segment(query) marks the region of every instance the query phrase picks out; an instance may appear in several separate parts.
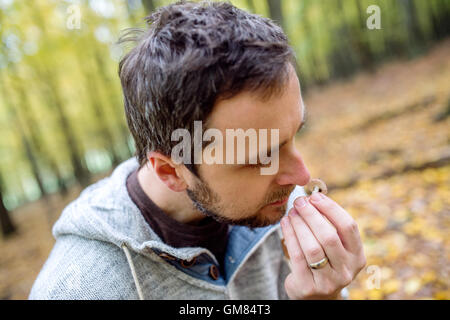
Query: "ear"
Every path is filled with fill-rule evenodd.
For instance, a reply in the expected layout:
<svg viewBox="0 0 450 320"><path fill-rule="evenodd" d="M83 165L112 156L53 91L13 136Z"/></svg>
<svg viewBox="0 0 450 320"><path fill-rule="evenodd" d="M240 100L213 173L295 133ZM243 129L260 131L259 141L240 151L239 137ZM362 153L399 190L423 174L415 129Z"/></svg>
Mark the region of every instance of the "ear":
<svg viewBox="0 0 450 320"><path fill-rule="evenodd" d="M184 178L181 173L179 166L173 162L171 158L164 155L156 151L151 151L147 156L148 161L148 165L152 167L155 174L167 187L173 191L178 192L184 191L188 186Z"/></svg>

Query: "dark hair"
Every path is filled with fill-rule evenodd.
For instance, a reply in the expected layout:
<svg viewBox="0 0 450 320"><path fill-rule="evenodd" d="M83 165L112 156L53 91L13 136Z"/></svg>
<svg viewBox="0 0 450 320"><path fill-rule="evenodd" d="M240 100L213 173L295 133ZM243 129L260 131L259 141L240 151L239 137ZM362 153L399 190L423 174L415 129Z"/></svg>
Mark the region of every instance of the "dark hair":
<svg viewBox="0 0 450 320"><path fill-rule="evenodd" d="M158 151L170 157L172 147L179 143L171 141L171 134L175 129L184 128L193 133L194 121L199 120L205 123L216 101L220 98L230 98L244 90L257 91L263 99L281 91L288 78L288 62L294 63L295 56L282 29L271 20L239 9L226 2L191 2L181 1L158 9L145 19L150 26L148 30L135 30L124 35L120 41L137 41L137 45L119 62L119 74L123 90L125 111L128 126L134 138L137 158L141 168L146 162L146 154L151 151ZM192 165L189 169L195 173L195 169Z"/></svg>

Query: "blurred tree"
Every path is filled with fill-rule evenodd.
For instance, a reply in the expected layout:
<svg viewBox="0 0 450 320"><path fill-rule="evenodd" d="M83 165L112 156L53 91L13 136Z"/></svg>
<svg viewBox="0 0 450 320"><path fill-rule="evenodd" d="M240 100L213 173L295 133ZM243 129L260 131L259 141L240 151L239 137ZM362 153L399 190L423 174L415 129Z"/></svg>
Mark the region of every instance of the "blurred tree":
<svg viewBox="0 0 450 320"><path fill-rule="evenodd" d="M1 233L3 237L6 237L12 234L16 231L16 229L11 219L8 211L5 206L3 202L3 194L4 184L0 171L0 221Z"/></svg>
<svg viewBox="0 0 450 320"><path fill-rule="evenodd" d="M273 20L286 31L287 31L285 22L282 10L282 7L281 0L267 0L268 5L269 9L270 18ZM299 66L297 60L294 67L295 69L298 76L299 74ZM254 5L253 8L254 10Z"/></svg>
<svg viewBox="0 0 450 320"><path fill-rule="evenodd" d="M28 101L26 101L24 90L22 86L22 81L15 77L12 81L18 93L18 103L13 105L12 94L6 91L6 85L1 86L2 90L2 95L10 98L3 102L7 109L7 112L10 116L17 130L17 135L19 136L23 146L25 157L30 165L32 175L37 184L41 196L44 200L46 208L46 216L49 227L51 226L53 221L53 207L45 187L44 186L44 176L39 164L40 160L36 151L32 146L32 141L37 139L33 134L37 135L37 132L33 132L30 139L26 132L24 123L23 123L19 113L21 108L28 108ZM16 70L13 64L10 64L10 69ZM17 75L18 71L13 71L12 74ZM6 81L3 81L5 85Z"/></svg>
<svg viewBox="0 0 450 320"><path fill-rule="evenodd" d="M121 149L125 150L121 160L125 160L132 156L132 153L128 146L127 138L130 134L129 130L126 125L125 118L124 120L123 104L119 95L121 91L120 90L113 90L114 86L113 81L111 75L107 71L107 67L101 53L100 48L97 47L93 54L98 70L98 74L100 77L104 86L105 87L110 89L108 91L107 89L109 106L113 111L120 110L120 113L116 112L112 112L115 117L115 126L119 134L119 144L121 145ZM119 108L115 107L118 106Z"/></svg>
<svg viewBox="0 0 450 320"><path fill-rule="evenodd" d="M303 30L303 34L305 35L305 42L308 50L306 50L305 56L301 59L303 64L305 65L305 69L312 70L306 76L304 73L303 77L305 80L305 87L307 88L310 84L315 83L322 83L323 81L318 70L320 70L319 65L318 55L314 54L317 46L317 42L314 35L311 18L311 9L314 4L313 0L304 0L302 8L300 12L301 16L301 26Z"/></svg>
<svg viewBox="0 0 450 320"><path fill-rule="evenodd" d="M16 77L11 77L13 86L18 97L17 112L21 114L24 120L24 125L27 129L28 127L31 146L29 147L30 153L35 154L40 163L48 170L52 172L56 177L58 190L63 196L67 194L67 188L59 168L56 162L53 158L44 141L42 134L39 129L39 124L36 120L30 107L30 100L23 85L26 81L23 79L18 77L18 71L12 72ZM39 177L38 182L42 194L46 195L47 193L44 187L43 176L44 173L38 169L36 164L36 170ZM17 113L16 117L18 122L20 117Z"/></svg>
<svg viewBox="0 0 450 320"><path fill-rule="evenodd" d="M246 0L246 4L250 11L250 12L255 13L256 13L256 10L255 5L253 1L254 0Z"/></svg>
<svg viewBox="0 0 450 320"><path fill-rule="evenodd" d="M422 47L424 41L424 37L419 23L415 4L413 0L401 0L400 3L403 7L403 10L405 18L405 25L408 38L408 50L410 54L414 55L418 48Z"/></svg>
<svg viewBox="0 0 450 320"><path fill-rule="evenodd" d="M325 20L330 21L334 18L333 15L337 13L339 14L339 21L335 30L338 40L332 42L331 47L332 49L329 53L329 57L331 73L332 78L346 77L355 72L357 68L356 64L354 51L351 46L351 39L352 37L350 27L348 21L348 16L343 3L343 0L338 0L333 3L336 5L335 10L325 10L327 15Z"/></svg>
<svg viewBox="0 0 450 320"><path fill-rule="evenodd" d="M358 14L358 18L353 25L353 29L351 35L351 39L353 48L358 55L360 64L362 68L374 71L374 57L373 57L367 33L369 31L366 27L366 19L367 19L365 7L362 7L360 0L355 0L357 10Z"/></svg>
<svg viewBox="0 0 450 320"><path fill-rule="evenodd" d="M154 0L142 0L142 3L145 9L145 12L148 14L154 11L156 7L155 4Z"/></svg>
<svg viewBox="0 0 450 320"><path fill-rule="evenodd" d="M283 15L282 8L281 0L267 0L270 15L271 19L278 23L284 30L285 28L285 23Z"/></svg>
<svg viewBox="0 0 450 320"><path fill-rule="evenodd" d="M49 69L47 65L40 63L42 64L33 66L40 79L45 79L45 90L44 94L48 104L54 108L58 119L67 150L76 180L83 186L89 185L90 180L90 175L84 164L84 160L78 143L68 117L64 109L63 97L57 80L57 76L54 69ZM43 34L43 38L48 41L53 38L50 36L39 8L34 3L31 7L34 20L36 24Z"/></svg>
<svg viewBox="0 0 450 320"><path fill-rule="evenodd" d="M37 183L41 196L46 194L44 186L43 180L40 173L38 162L38 160L34 153L30 142L25 132L25 130L20 118L14 105L12 105L12 94L6 91L6 85L1 86L2 91L1 94L5 97L9 97L9 99L5 99L4 105L7 109L7 113L9 115L17 130L17 135L19 136L22 143L26 159L28 160L32 173L33 177ZM7 82L3 79L3 83Z"/></svg>
<svg viewBox="0 0 450 320"><path fill-rule="evenodd" d="M85 166L81 151L68 117L64 109L64 105L62 95L54 74L45 67L47 66L34 66L37 73L41 79L46 79L46 83L41 83L43 87L43 92L44 98L56 114L63 138L65 140L65 144L73 170L74 176L81 186L87 186L90 182L90 175Z"/></svg>
<svg viewBox="0 0 450 320"><path fill-rule="evenodd" d="M90 64L96 61L91 59L86 59L81 56L81 51L76 51L81 72L83 74L86 85L85 87L87 91L88 96L95 118L96 130L101 138L102 144L106 148L107 152L111 158L114 167L120 163L120 157L117 153L114 146L114 137L108 125L100 95L99 96L100 90L96 80L95 65ZM85 44L84 48L89 45Z"/></svg>
<svg viewBox="0 0 450 320"><path fill-rule="evenodd" d="M434 39L438 40L442 39L450 34L450 1L446 0L436 0L428 2L431 9L431 20L433 31Z"/></svg>

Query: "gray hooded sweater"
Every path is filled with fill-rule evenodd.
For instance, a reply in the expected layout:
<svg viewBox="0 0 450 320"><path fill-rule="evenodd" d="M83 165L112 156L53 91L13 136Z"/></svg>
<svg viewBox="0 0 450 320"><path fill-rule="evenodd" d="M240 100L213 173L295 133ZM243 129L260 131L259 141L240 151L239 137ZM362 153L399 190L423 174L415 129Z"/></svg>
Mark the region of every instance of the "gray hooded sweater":
<svg viewBox="0 0 450 320"><path fill-rule="evenodd" d="M217 260L208 249L197 247L174 248L164 243L149 226L127 192L126 178L139 164L134 156L119 165L109 177L105 178L83 190L78 198L71 202L64 210L52 230L56 242L47 260L39 274L30 292L29 299L237 299L288 299L284 287L284 281L290 270L280 242L281 232L279 224L253 229L241 226L229 226L229 237L222 274L218 273ZM297 186L290 196L288 204L288 211L292 206L294 198L305 194L302 187Z"/></svg>

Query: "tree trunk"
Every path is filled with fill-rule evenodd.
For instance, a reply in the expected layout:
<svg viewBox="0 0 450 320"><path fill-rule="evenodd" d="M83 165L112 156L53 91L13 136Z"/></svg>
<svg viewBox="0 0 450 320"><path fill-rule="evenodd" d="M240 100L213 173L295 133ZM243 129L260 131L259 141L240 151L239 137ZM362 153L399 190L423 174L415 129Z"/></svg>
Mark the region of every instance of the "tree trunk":
<svg viewBox="0 0 450 320"><path fill-rule="evenodd" d="M101 139L102 143L106 148L107 151L112 158L113 167L117 166L120 162L120 156L116 154L116 151L114 147L114 136L110 131L100 97L99 98L100 90L95 79L95 75L92 71L92 67L83 62L85 61L78 52L77 57L79 61L80 69L86 81L86 87L89 99L96 119L97 127L97 131Z"/></svg>
<svg viewBox="0 0 450 320"><path fill-rule="evenodd" d="M358 54L360 62L362 67L372 72L374 71L374 65L373 56L371 50L365 30L366 24L366 13L365 9L361 5L360 0L355 0L356 5L358 13L359 23L355 26L352 34L355 34L352 38L353 42L353 46Z"/></svg>
<svg viewBox="0 0 450 320"><path fill-rule="evenodd" d="M282 12L281 0L267 0L269 11L270 16L272 20L273 20L277 23L284 29L285 29L283 13Z"/></svg>
<svg viewBox="0 0 450 320"><path fill-rule="evenodd" d="M448 0L442 0L440 1L436 1L431 4L431 21L433 36L434 40L440 40L450 34L450 5L448 4Z"/></svg>
<svg viewBox="0 0 450 320"><path fill-rule="evenodd" d="M329 64L330 62L331 76L333 78L346 77L352 74L356 71L356 66L355 62L353 58L353 53L349 42L350 34L349 25L348 25L346 12L342 0L338 0L335 4L337 5L336 11L326 10L326 19L332 19L327 15L339 13L341 20L341 24L336 30L338 37L334 39L332 49L330 53Z"/></svg>
<svg viewBox="0 0 450 320"><path fill-rule="evenodd" d="M255 5L254 4L253 0L246 0L247 7L248 7L251 13L256 13Z"/></svg>
<svg viewBox="0 0 450 320"><path fill-rule="evenodd" d="M315 40L313 36L313 31L312 27L311 22L308 16L308 10L311 4L311 1L305 1L303 8L303 13L301 21L302 21L301 25L302 25L304 32L308 38L304 40L309 42L311 48L315 48L316 44ZM311 52L306 59L305 64L309 66L309 69L314 70L319 69L319 62L317 56L313 50L308 51ZM308 80L305 84L304 88L314 84L320 83L321 81L320 77L318 77L316 72L313 71L310 76ZM299 75L299 73L296 74Z"/></svg>
<svg viewBox="0 0 450 320"><path fill-rule="evenodd" d="M47 98L52 106L53 105L56 110L56 114L60 125L70 159L74 172L75 177L82 187L87 186L90 182L90 175L87 170L82 164L84 163L84 159L82 158L80 150L71 126L68 119L63 106L61 94L57 85L53 74L46 69L44 72L45 76L41 76L41 79L46 79L49 87L49 92L47 92Z"/></svg>
<svg viewBox="0 0 450 320"><path fill-rule="evenodd" d="M1 233L3 237L6 237L12 234L16 231L16 229L10 217L10 215L3 202L3 183L1 175L0 176L0 221Z"/></svg>
<svg viewBox="0 0 450 320"><path fill-rule="evenodd" d="M408 37L408 50L410 55L415 55L418 48L422 45L424 41L424 37L421 30L417 16L416 8L414 2L411 0L401 0L400 4L403 8L405 19Z"/></svg>
<svg viewBox="0 0 450 320"><path fill-rule="evenodd" d="M114 115L115 119L115 123L114 125L117 129L119 133L119 138L120 144L123 149L128 151L126 154L122 155L121 160L125 160L132 156L132 155L128 147L127 138L129 134L129 131L125 123L125 119L120 116L119 115L124 116L124 110L122 102L117 90L108 90L109 105ZM95 59L97 64L99 74L107 88L112 88L114 85L110 75L108 74L106 66L101 56L101 54L98 49L94 54Z"/></svg>
<svg viewBox="0 0 450 320"><path fill-rule="evenodd" d="M84 160L69 121L65 113L63 99L57 83L57 76L54 72L49 70L45 64L41 64L41 66L36 65L34 69L38 75L39 79L46 81L47 89L45 93L45 98L49 105L53 105L56 110L56 114L59 121L71 163L75 177L79 184L83 187L87 186L90 182L90 175L85 166L84 165ZM32 11L34 20L41 30L43 35L43 39L52 39L48 34L46 26L38 8L34 2L30 2L30 8Z"/></svg>
<svg viewBox="0 0 450 320"><path fill-rule="evenodd" d="M153 0L142 0L142 3L145 9L145 12L148 14L152 13L155 9L156 8L155 4Z"/></svg>
<svg viewBox="0 0 450 320"><path fill-rule="evenodd" d="M287 35L287 32L283 14L282 9L281 0L267 0L268 5L269 9L270 18L276 22L284 31ZM295 61L295 63L294 67L298 77L299 75L300 77L300 69L297 61Z"/></svg>
<svg viewBox="0 0 450 320"><path fill-rule="evenodd" d="M25 126L29 129L30 133L30 141L33 148L33 153L35 153L37 158L40 159L47 169L52 170L56 177L58 186L58 190L63 196L67 194L67 188L64 182L64 180L55 160L51 157L47 147L44 143L35 120L33 116L32 112L29 107L29 101L22 85L15 85L14 88L18 95L20 109L22 110L21 114L23 115L24 119ZM17 73L13 69L13 74ZM21 81L18 78L17 81Z"/></svg>
<svg viewBox="0 0 450 320"><path fill-rule="evenodd" d="M27 158L31 168L32 174L38 185L39 190L42 196L46 196L46 193L43 182L40 172L37 158L33 152L30 142L25 132L24 127L16 109L10 102L11 100L11 95L6 90L6 85L1 85L3 97L10 97L4 100L4 104L7 108L7 112L10 116L17 129L17 133L20 137L24 150L26 158ZM17 72L13 70L12 73Z"/></svg>
<svg viewBox="0 0 450 320"><path fill-rule="evenodd" d="M39 161L41 159L38 154L42 152L39 148L34 150L40 150L37 154L33 149L31 140L37 138L37 133L35 132L30 135L35 138L29 139L27 135L19 113L20 108L28 108L28 102L23 91L23 88L17 82L21 80L19 78L15 78L12 82L16 82L15 87L17 93L18 90L19 102L16 109L14 105L6 104L7 110L16 126L18 130L18 135L20 136L26 157L30 165L33 176L38 185L41 196L45 202L46 206L46 216L49 227L51 227L53 216L53 207L44 186L42 170L40 170ZM6 86L2 86L4 96L12 97L12 95L8 95L6 91ZM11 74L17 74L17 70L12 67ZM26 116L29 116L28 112Z"/></svg>

